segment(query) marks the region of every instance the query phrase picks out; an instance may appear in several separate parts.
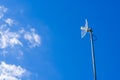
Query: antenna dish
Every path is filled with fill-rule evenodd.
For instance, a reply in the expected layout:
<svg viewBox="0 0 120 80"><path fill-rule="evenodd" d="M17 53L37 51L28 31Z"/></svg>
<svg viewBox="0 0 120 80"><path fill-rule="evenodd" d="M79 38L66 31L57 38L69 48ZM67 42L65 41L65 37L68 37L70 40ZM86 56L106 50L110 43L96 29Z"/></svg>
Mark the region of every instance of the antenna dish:
<svg viewBox="0 0 120 80"><path fill-rule="evenodd" d="M86 34L88 31L88 22L86 18L85 22L85 26L81 26L81 38L83 38Z"/></svg>

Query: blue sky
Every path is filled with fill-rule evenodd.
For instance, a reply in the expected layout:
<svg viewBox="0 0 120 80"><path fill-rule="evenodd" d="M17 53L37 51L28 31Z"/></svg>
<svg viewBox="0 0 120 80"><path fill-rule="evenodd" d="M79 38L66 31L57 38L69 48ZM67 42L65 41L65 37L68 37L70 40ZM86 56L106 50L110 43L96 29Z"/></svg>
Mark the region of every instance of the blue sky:
<svg viewBox="0 0 120 80"><path fill-rule="evenodd" d="M83 26L85 23L85 19L87 19L89 26L93 29L93 33L98 39L94 41L95 51L96 65L97 75L98 80L120 80L119 74L120 70L120 52L119 48L120 42L119 34L120 34L119 28L120 24L120 13L119 9L120 5L118 0L90 0L50 0L10 0L12 1L6 0L0 0L0 7L2 7L0 13L0 35L3 37L0 37L0 54L1 52L0 59L0 68L2 72L0 74L0 79L6 78L6 80L12 79L17 80L21 79L22 80L93 80L91 52L89 33L87 33L85 37L81 40L81 35L80 26ZM16 76L14 70L19 71ZM6 71L14 71L11 73ZM8 74L2 74L6 72ZM7 67L11 67L10 69Z"/></svg>

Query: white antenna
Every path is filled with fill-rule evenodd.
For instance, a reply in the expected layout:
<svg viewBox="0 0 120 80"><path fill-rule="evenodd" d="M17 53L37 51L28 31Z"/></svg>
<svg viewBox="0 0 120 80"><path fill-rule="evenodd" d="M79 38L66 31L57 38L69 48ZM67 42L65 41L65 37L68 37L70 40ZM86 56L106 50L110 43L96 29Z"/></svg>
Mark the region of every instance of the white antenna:
<svg viewBox="0 0 120 80"><path fill-rule="evenodd" d="M85 22L85 26L81 26L81 38L83 38L86 34L88 31L88 22L86 18Z"/></svg>
<svg viewBox="0 0 120 80"><path fill-rule="evenodd" d="M90 36L91 46L92 60L93 70L94 80L97 80L96 71L95 58L94 53L94 49L93 38L92 29L90 28L88 28L88 23L86 18L85 23L86 21L85 26L81 26L81 36L82 38L87 34L85 33L90 32Z"/></svg>

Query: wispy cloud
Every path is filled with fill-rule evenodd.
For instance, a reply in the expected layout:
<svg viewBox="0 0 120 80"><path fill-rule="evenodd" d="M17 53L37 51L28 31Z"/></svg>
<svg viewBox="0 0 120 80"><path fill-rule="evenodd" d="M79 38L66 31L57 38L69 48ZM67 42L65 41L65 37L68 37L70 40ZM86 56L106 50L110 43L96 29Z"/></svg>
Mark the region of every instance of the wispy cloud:
<svg viewBox="0 0 120 80"><path fill-rule="evenodd" d="M3 6L0 6L0 19L3 18L4 14L7 10L7 8Z"/></svg>
<svg viewBox="0 0 120 80"><path fill-rule="evenodd" d="M30 29L30 32L25 32L24 37L27 41L28 39L28 41L31 45L29 46L32 47L39 46L41 44L41 40L38 34L35 33L35 29L31 28L33 29Z"/></svg>
<svg viewBox="0 0 120 80"><path fill-rule="evenodd" d="M35 28L29 27L29 28L25 25L21 23L15 19L11 16L12 17L8 17L4 14L8 12L6 11L9 11L9 9L3 6L0 6L0 50L1 48L0 53L1 55L6 57L13 55L16 55L13 57L12 58L20 59L19 60L23 57L25 53L24 52L26 48L29 49L37 47L39 47L42 43L41 37L37 32ZM3 61L0 64L0 80L24 80L22 79L27 80L40 80L35 78L38 78L38 75L33 73L33 74L28 72L28 70L21 67L22 66L17 66L14 64L8 64ZM31 76L27 79L24 79L25 76L23 75L29 75ZM15 54L10 54L13 53ZM8 56L6 55L9 54ZM23 13L22 11L21 13Z"/></svg>
<svg viewBox="0 0 120 80"><path fill-rule="evenodd" d="M5 21L5 23L9 25L9 26L13 26L12 25L14 22L11 18L7 18Z"/></svg>
<svg viewBox="0 0 120 80"><path fill-rule="evenodd" d="M19 26L19 24L20 24L22 23L16 24L16 22L19 22L14 20L9 17L9 18L4 17L5 13L7 13L8 8L4 7L5 6L0 6L0 49L2 49L3 53L2 51L2 55L4 55L9 51L4 51L8 48L9 48L13 50L16 48L14 47L19 47L21 50L21 47L27 47L32 48L37 47L41 45L41 39L40 35L37 34L35 29L34 28L30 28L29 30ZM16 29L15 31L14 28ZM18 27L16 28L14 27ZM9 52L10 54L10 51Z"/></svg>
<svg viewBox="0 0 120 80"><path fill-rule="evenodd" d="M10 32L8 27L5 31L2 27L2 29L0 29L0 48L3 49L9 47L14 47L16 45L21 45L22 47L22 42L19 40L20 36L20 35L15 32ZM0 28L1 28L1 27L0 26Z"/></svg>
<svg viewBox="0 0 120 80"><path fill-rule="evenodd" d="M24 29L17 31L14 32L10 31L12 29L8 28L4 28L7 26L4 25L0 26L0 48L3 49L7 48L8 47L14 47L18 45L22 47L27 46L23 44L25 40L28 44L28 46L35 47L40 45L41 43L41 37L34 31L36 30L32 28L32 29L29 30L31 31L25 31L25 29Z"/></svg>
<svg viewBox="0 0 120 80"><path fill-rule="evenodd" d="M23 68L20 66L18 66L10 64L6 64L5 62L1 62L0 65L0 80L21 80L22 78L23 76L24 78L24 74L27 74L27 70Z"/></svg>

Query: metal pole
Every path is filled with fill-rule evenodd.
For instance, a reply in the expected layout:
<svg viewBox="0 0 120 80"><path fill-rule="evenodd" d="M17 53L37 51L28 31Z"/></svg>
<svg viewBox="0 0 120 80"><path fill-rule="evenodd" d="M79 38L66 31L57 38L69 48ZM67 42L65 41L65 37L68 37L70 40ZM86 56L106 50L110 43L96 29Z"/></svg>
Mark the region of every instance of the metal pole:
<svg viewBox="0 0 120 80"><path fill-rule="evenodd" d="M90 29L89 32L90 32L90 36L91 46L92 60L93 71L94 79L95 80L97 80L96 71L95 56L94 55L94 47L93 40L92 29Z"/></svg>

